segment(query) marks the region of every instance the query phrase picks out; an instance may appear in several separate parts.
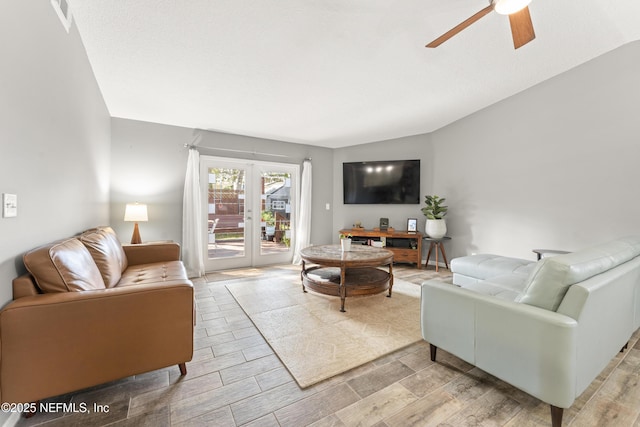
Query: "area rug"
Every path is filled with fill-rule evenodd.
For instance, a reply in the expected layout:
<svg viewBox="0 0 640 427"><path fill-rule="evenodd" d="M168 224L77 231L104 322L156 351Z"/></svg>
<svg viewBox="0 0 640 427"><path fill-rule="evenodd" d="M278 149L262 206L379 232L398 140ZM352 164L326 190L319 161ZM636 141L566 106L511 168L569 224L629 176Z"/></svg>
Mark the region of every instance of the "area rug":
<svg viewBox="0 0 640 427"><path fill-rule="evenodd" d="M387 297L387 292L375 295L346 297L345 313L340 312L340 298L318 294L311 291L303 293L299 276L288 276L258 278L229 283L225 285L242 308L247 314L294 378L300 387L304 388L414 343L421 339L420 322L420 286L395 278L391 299Z"/></svg>

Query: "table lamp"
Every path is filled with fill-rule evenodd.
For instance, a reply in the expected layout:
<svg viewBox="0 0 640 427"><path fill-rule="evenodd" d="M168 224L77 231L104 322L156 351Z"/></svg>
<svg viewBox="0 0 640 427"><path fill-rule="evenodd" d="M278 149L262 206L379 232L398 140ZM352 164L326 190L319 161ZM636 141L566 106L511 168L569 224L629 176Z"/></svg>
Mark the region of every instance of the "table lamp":
<svg viewBox="0 0 640 427"><path fill-rule="evenodd" d="M137 203L132 203L126 204L125 214L124 217L124 221L134 222L134 228L131 241L131 244L138 244L142 243L138 225L138 222L143 221L148 221L147 208L147 204L142 204L135 202Z"/></svg>

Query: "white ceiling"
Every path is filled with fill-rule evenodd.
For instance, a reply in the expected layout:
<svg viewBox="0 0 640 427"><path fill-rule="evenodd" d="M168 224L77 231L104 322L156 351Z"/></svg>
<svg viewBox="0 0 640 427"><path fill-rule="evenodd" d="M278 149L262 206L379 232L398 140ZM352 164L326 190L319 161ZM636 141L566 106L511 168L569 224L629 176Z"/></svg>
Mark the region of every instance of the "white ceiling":
<svg viewBox="0 0 640 427"><path fill-rule="evenodd" d="M537 39L514 51L507 17L491 13L435 50L423 46L487 5L485 0L70 0L72 11L111 116L328 147L340 147L430 132L445 125L640 37L640 0L533 0L529 7Z"/></svg>

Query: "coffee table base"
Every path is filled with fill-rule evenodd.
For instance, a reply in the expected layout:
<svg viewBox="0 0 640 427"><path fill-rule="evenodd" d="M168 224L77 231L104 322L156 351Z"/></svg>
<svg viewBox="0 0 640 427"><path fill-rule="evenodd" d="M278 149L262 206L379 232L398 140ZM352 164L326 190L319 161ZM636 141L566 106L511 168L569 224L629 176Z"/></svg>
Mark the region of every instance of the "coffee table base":
<svg viewBox="0 0 640 427"><path fill-rule="evenodd" d="M346 296L369 295L377 294L388 290L388 297L392 296L393 278L392 273L373 267L351 268L343 269L317 266L303 270L301 274L303 291L307 293L307 288L315 292L326 295L341 297L341 312L345 312L344 308Z"/></svg>

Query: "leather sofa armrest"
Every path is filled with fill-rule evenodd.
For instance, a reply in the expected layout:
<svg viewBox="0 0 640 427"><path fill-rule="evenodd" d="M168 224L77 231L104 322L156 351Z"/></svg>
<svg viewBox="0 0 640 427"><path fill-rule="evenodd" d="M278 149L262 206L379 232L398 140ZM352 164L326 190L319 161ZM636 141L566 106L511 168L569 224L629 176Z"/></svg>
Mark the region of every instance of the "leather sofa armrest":
<svg viewBox="0 0 640 427"><path fill-rule="evenodd" d="M10 303L0 311L1 368L0 399L4 402L31 402L133 375L189 361L193 355L194 291L191 282L185 280L91 291L43 294L24 297Z"/></svg>
<svg viewBox="0 0 640 427"><path fill-rule="evenodd" d="M577 321L568 316L536 307L501 299L465 289L436 280L430 280L422 284L421 321L424 339L489 373L550 404L567 409L576 398L577 356L579 325Z"/></svg>
<svg viewBox="0 0 640 427"><path fill-rule="evenodd" d="M180 260L180 245L175 242L152 242L148 243L125 245L123 247L129 265L136 265L170 261L176 261Z"/></svg>
<svg viewBox="0 0 640 427"><path fill-rule="evenodd" d="M12 282L13 294L13 299L15 300L27 296L31 296L38 295L40 292L38 288L32 275L30 274L25 274L15 278Z"/></svg>

